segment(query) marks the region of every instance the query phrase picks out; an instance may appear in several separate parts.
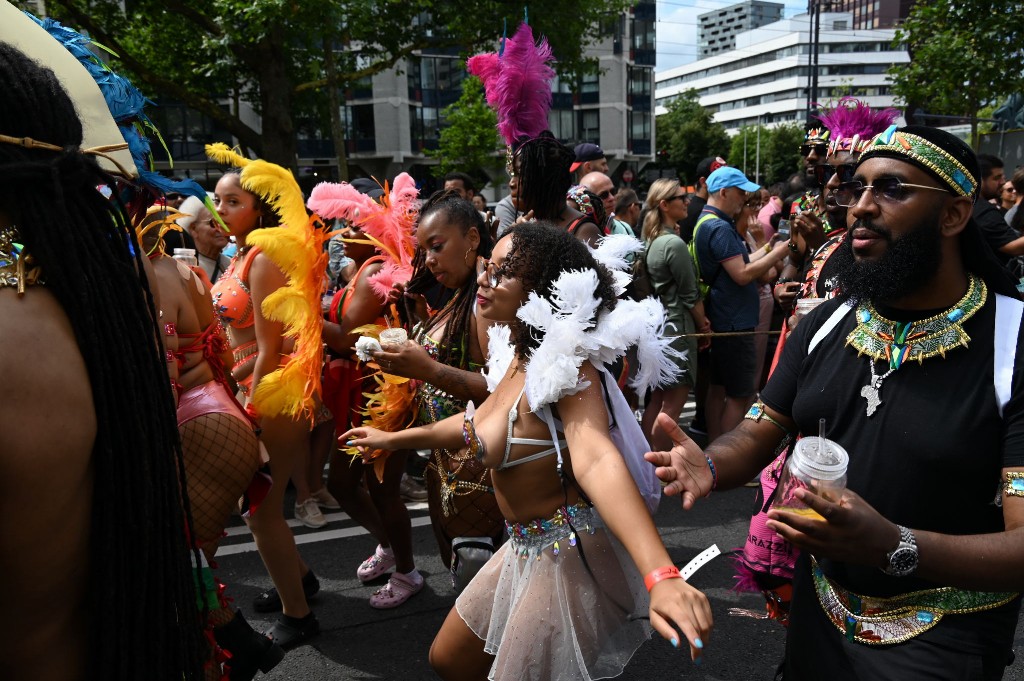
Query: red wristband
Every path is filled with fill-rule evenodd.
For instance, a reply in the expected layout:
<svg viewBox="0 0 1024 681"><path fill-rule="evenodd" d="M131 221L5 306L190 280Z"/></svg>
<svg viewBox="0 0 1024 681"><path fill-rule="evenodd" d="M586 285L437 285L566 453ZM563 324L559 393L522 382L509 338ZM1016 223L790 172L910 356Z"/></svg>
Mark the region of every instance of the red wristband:
<svg viewBox="0 0 1024 681"><path fill-rule="evenodd" d="M648 591L652 589L654 585L661 581L668 579L682 578L679 569L674 566L666 566L651 571L644 579L645 585Z"/></svg>

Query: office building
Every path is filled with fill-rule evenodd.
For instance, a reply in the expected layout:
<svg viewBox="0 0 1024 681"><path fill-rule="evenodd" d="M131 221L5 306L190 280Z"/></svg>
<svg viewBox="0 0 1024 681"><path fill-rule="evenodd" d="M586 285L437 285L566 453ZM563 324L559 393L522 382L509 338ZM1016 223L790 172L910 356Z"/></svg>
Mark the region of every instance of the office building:
<svg viewBox="0 0 1024 681"><path fill-rule="evenodd" d="M658 73L656 80L657 113L663 113L667 105L686 90L696 89L700 101L731 134L737 133L742 126L805 122L808 108L808 76L810 72L811 34L807 15L799 15L737 35L734 50ZM819 34L818 102L825 103L845 95L854 95L875 107L894 106L887 70L894 64L909 62L909 57L905 50L893 48L894 29L851 30L852 16L849 12L822 12Z"/></svg>
<svg viewBox="0 0 1024 681"><path fill-rule="evenodd" d="M736 35L783 19L784 4L757 0L747 1L699 15L698 42L698 55L701 59L734 49L736 45Z"/></svg>
<svg viewBox="0 0 1024 681"><path fill-rule="evenodd" d="M913 4L914 0L831 0L822 5L823 9L834 11L849 12L852 16L850 28L856 30L884 28L894 28L899 21L907 17Z"/></svg>

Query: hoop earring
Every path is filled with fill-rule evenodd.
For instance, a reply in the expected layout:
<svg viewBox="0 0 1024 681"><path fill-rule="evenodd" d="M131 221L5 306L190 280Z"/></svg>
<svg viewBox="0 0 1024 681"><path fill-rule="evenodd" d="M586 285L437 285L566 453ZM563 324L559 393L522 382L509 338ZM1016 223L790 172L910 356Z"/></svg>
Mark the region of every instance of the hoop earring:
<svg viewBox="0 0 1024 681"><path fill-rule="evenodd" d="M262 229L263 227L263 219L262 221L263 216L262 213L258 216L257 229Z"/></svg>
<svg viewBox="0 0 1024 681"><path fill-rule="evenodd" d="M464 261L468 268L473 266L472 258L470 260L470 254L475 251L472 247L468 248L464 257Z"/></svg>

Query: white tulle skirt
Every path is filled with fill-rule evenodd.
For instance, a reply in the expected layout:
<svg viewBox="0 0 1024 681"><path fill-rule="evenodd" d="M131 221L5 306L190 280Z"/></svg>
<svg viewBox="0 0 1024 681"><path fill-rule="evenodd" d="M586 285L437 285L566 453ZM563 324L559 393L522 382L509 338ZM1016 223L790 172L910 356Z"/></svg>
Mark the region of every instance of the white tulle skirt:
<svg viewBox="0 0 1024 681"><path fill-rule="evenodd" d="M495 657L488 678L492 680L569 681L611 678L620 675L634 653L652 634L647 618L649 602L643 579L623 547L604 527L593 508L579 506L561 510L554 518L525 524L507 524L510 538L473 579L456 601L457 611L473 632L485 642L484 650Z"/></svg>

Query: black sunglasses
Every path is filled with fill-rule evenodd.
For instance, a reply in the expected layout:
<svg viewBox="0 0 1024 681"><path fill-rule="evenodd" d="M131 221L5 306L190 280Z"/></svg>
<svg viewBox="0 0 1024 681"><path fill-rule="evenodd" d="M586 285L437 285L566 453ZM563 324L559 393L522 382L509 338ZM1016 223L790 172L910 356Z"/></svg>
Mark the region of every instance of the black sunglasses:
<svg viewBox="0 0 1024 681"><path fill-rule="evenodd" d="M617 189L613 188L611 189L607 189L599 193L598 196L602 201L610 197L614 197L617 193Z"/></svg>
<svg viewBox="0 0 1024 681"><path fill-rule="evenodd" d="M813 151L819 156L824 157L827 151L827 144L804 144L800 146L800 152L801 156L808 156Z"/></svg>
<svg viewBox="0 0 1024 681"><path fill-rule="evenodd" d="M856 164L850 163L843 164L836 166L826 163L822 163L814 166L814 173L817 181L822 188L830 181L832 177L838 174L840 183L844 183L852 181L857 169Z"/></svg>

